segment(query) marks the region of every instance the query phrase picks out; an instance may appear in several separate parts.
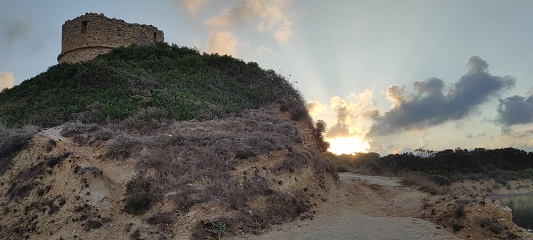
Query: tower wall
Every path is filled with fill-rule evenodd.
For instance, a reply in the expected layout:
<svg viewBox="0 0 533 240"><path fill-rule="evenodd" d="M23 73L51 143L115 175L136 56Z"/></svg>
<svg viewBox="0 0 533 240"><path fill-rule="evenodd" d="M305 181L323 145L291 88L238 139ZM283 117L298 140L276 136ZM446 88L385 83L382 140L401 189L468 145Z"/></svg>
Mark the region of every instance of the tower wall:
<svg viewBox="0 0 533 240"><path fill-rule="evenodd" d="M164 42L164 33L152 25L131 24L119 19L111 19L106 17L102 14L90 13L89 13L65 22L62 27L62 50L58 57L59 63L73 63L91 60L101 54L108 53L114 48L122 46L128 46L133 44L140 45L149 45L161 42Z"/></svg>

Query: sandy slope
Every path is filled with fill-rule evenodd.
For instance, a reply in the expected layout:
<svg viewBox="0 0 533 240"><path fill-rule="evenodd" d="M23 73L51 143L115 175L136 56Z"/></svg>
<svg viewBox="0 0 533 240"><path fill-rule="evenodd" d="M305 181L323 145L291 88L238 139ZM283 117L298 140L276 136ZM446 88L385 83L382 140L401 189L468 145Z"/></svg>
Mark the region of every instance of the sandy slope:
<svg viewBox="0 0 533 240"><path fill-rule="evenodd" d="M340 185L332 190L325 202L319 205L316 215L310 219L305 219L274 227L273 230L260 236L241 236L242 239L399 239L458 239L450 233L430 222L417 218L422 201L427 195L413 188L403 188L399 182L399 178L376 176L370 176L348 173L340 173Z"/></svg>

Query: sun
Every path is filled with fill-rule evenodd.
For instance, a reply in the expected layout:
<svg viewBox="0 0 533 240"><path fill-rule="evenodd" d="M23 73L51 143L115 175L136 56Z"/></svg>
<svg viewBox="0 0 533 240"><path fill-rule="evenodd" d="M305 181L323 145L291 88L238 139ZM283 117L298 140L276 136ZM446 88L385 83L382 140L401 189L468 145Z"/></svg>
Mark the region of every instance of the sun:
<svg viewBox="0 0 533 240"><path fill-rule="evenodd" d="M366 153L370 149L370 145L367 141L363 141L363 139L358 136L352 136L348 137L340 137L331 139L331 138L324 139L331 144L328 150L330 152L337 155L345 154L362 153Z"/></svg>

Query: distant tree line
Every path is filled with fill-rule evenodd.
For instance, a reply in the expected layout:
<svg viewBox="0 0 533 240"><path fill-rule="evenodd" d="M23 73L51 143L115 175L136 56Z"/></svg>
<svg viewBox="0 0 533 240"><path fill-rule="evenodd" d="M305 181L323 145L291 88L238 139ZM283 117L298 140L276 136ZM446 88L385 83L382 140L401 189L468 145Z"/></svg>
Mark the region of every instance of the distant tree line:
<svg viewBox="0 0 533 240"><path fill-rule="evenodd" d="M340 170L349 170L365 168L377 173L389 172L396 173L403 171L416 171L425 173L429 175L439 175L456 178L496 177L506 176L505 179L528 178L533 178L533 152L527 152L523 150L514 148L491 149L479 148L471 150L456 148L455 150L449 149L441 151L434 151L422 149L418 149L413 152L398 154L390 154L385 156L381 156L377 153L360 153L353 155L343 155L335 156L331 155L330 158L334 158Z"/></svg>

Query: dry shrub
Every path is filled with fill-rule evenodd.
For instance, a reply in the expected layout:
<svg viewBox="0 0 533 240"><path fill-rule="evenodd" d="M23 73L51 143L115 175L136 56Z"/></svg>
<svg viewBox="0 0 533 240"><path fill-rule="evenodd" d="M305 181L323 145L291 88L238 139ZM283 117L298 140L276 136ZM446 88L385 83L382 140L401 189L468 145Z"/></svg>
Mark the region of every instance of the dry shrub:
<svg viewBox="0 0 533 240"><path fill-rule="evenodd" d="M501 234L503 233L505 229L505 225L497 219L493 217L489 217L491 218L484 218L478 221L479 225L479 226L484 229L487 229L496 234Z"/></svg>
<svg viewBox="0 0 533 240"><path fill-rule="evenodd" d="M138 215L143 213L149 209L154 202L156 198L155 194L151 190L152 182L142 177L136 177L131 180L127 183L126 190L125 204L124 211L128 213Z"/></svg>
<svg viewBox="0 0 533 240"><path fill-rule="evenodd" d="M335 155L331 153L326 153L322 154L336 167L337 172L349 172L366 174L368 175L385 174L386 172L383 167L378 164L379 154L371 152L369 153L358 153L351 155Z"/></svg>
<svg viewBox="0 0 533 240"><path fill-rule="evenodd" d="M122 134L117 136L116 136L110 144L108 144L107 149L104 155L107 157L111 158L120 159L120 160L125 159L131 156L133 151L137 149L133 147L139 143L139 141L136 141L134 138L127 135Z"/></svg>
<svg viewBox="0 0 533 240"><path fill-rule="evenodd" d="M8 128L0 124L0 175L9 167L11 163L11 159L19 153L26 146L33 135L38 132L39 129L37 127L29 125L22 128L16 129L12 128Z"/></svg>
<svg viewBox="0 0 533 240"><path fill-rule="evenodd" d="M100 128L95 124L85 124L77 122L73 123L68 123L64 125L60 133L62 136L67 137L73 137L77 135L85 134L93 132L98 130Z"/></svg>
<svg viewBox="0 0 533 240"><path fill-rule="evenodd" d="M289 152L285 157L283 161L278 164L274 167L275 171L279 173L289 171L287 172L293 173L298 169L299 169L305 164L306 164L308 159L311 159L311 156L302 154L302 153Z"/></svg>
<svg viewBox="0 0 533 240"><path fill-rule="evenodd" d="M125 127L131 130L139 131L144 132L154 129L158 128L166 122L168 118L168 111L155 107L149 107L140 110L133 115L127 118L123 123Z"/></svg>
<svg viewBox="0 0 533 240"><path fill-rule="evenodd" d="M160 212L155 214L151 217L146 220L149 224L159 226L161 230L165 231L169 230L170 226L175 222L176 217L176 213L174 212Z"/></svg>
<svg viewBox="0 0 533 240"><path fill-rule="evenodd" d="M466 214L465 209L465 204L458 204L456 208L453 213L455 219L460 219L465 218Z"/></svg>
<svg viewBox="0 0 533 240"><path fill-rule="evenodd" d="M294 196L279 192L274 192L267 198L267 206L265 210L258 211L254 210L246 211L240 211L236 214L229 216L221 217L214 219L208 219L200 221L196 226L192 238L195 239L217 239L227 232L236 235L245 232L259 233L269 225L278 224L282 223L288 220L293 220L304 213L308 212L312 206L310 202L302 195Z"/></svg>
<svg viewBox="0 0 533 240"><path fill-rule="evenodd" d="M405 173L401 173L398 175L402 176L401 184L405 186L417 186L422 191L429 193L433 195L442 194L446 192L448 188L438 185L440 184L435 183L431 178L424 174L416 172L407 172Z"/></svg>

